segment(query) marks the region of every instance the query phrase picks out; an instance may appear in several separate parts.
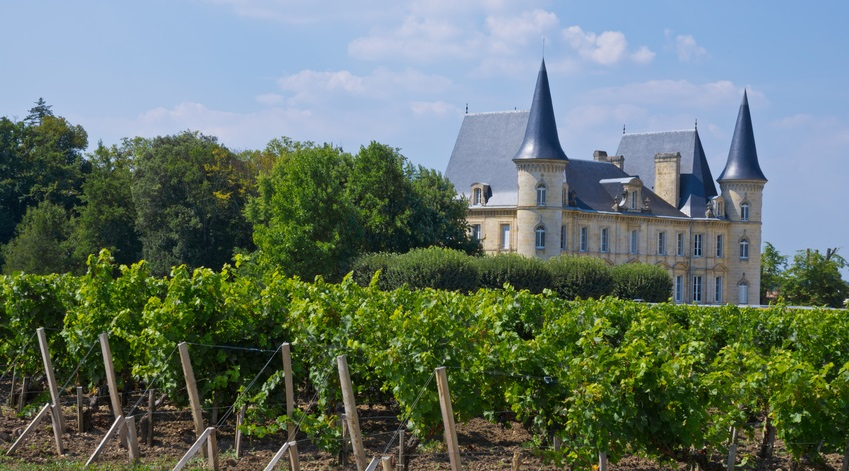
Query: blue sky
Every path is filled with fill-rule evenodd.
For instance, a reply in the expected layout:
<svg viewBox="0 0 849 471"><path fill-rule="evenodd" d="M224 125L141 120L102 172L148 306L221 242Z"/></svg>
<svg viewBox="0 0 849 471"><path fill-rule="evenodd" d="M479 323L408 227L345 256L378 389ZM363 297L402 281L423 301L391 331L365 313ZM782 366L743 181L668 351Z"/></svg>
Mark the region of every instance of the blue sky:
<svg viewBox="0 0 849 471"><path fill-rule="evenodd" d="M843 247L841 253L849 258L849 218L841 200L849 170L849 66L845 49L849 44L849 2L659 1L414 0L310 1L282 0L151 0L136 2L43 0L4 3L0 17L0 116L22 119L40 96L59 114L87 129L92 147L99 140L110 146L125 137L173 134L189 129L216 136L231 149L260 149L275 136L334 143L352 152L373 139L399 148L413 162L444 172L465 110L480 112L528 108L544 48L562 145L569 158L590 159L595 148L614 153L624 125L628 132L692 129L696 121L715 178L724 166L743 90L748 90L761 167L769 180L765 190L763 237L786 255L805 248Z"/></svg>

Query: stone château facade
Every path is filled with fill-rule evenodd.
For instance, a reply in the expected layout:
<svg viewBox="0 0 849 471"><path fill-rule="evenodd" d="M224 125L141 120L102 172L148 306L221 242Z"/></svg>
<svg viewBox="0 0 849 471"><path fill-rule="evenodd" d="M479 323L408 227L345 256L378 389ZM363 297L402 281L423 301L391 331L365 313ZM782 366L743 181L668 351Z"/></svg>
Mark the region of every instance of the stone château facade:
<svg viewBox="0 0 849 471"><path fill-rule="evenodd" d="M661 265L673 278L672 300L681 303L719 304L755 304L759 303L762 196L766 179L759 166L747 97L745 91L725 168L717 180L721 191L716 189L697 130L623 134L615 156L596 150L592 160L567 159L558 137L546 68L542 62L530 111L466 114L445 174L459 192L469 198L468 223L488 255L506 251L546 259L565 253L593 256L614 264L641 262Z"/></svg>

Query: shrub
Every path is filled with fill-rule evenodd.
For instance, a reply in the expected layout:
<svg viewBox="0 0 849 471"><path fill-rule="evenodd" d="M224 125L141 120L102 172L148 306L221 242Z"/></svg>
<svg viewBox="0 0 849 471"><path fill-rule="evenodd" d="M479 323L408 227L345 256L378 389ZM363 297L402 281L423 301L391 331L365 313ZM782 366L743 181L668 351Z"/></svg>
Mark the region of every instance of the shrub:
<svg viewBox="0 0 849 471"><path fill-rule="evenodd" d="M538 295L546 288L550 288L552 281L551 273L547 265L541 259L529 258L514 253L505 253L492 256L486 256L474 258L480 275L480 286L483 288L498 289L502 288L506 282L518 290L527 290Z"/></svg>
<svg viewBox="0 0 849 471"><path fill-rule="evenodd" d="M381 273L378 282L378 288L384 290L388 289L386 275L389 268L399 256L397 254L383 253L371 253L362 255L356 258L351 268L353 280L359 285L364 287L369 286L376 272L380 269Z"/></svg>
<svg viewBox="0 0 849 471"><path fill-rule="evenodd" d="M479 288L479 278L477 268L470 257L460 251L435 247L421 249L415 249L405 254L396 256L388 266L385 273L387 289L394 289L405 285L413 289L430 288L455 291L470 292Z"/></svg>
<svg viewBox="0 0 849 471"><path fill-rule="evenodd" d="M615 266L612 271L613 281L613 294L621 299L632 300L638 299L649 302L664 302L670 299L672 288L672 279L668 272L659 266L641 263L631 263Z"/></svg>
<svg viewBox="0 0 849 471"><path fill-rule="evenodd" d="M548 265L552 275L552 288L560 298L569 300L580 298L584 299L593 298L600 298L605 295L612 294L613 282L611 267L604 261L597 258L566 255L562 255L548 260Z"/></svg>

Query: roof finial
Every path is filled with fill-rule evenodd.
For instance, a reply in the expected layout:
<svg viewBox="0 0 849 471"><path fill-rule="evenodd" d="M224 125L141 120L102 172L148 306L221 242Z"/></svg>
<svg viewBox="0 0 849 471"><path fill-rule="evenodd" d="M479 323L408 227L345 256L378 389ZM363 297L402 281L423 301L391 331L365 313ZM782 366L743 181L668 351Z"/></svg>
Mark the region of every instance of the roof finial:
<svg viewBox="0 0 849 471"><path fill-rule="evenodd" d="M695 129L697 132L698 128L698 120L696 117L695 122Z"/></svg>
<svg viewBox="0 0 849 471"><path fill-rule="evenodd" d="M624 123L623 125L623 129L622 134L624 135L626 132L626 127Z"/></svg>
<svg viewBox="0 0 849 471"><path fill-rule="evenodd" d="M468 114L469 106L468 108L468 103L466 103L465 110L465 114Z"/></svg>
<svg viewBox="0 0 849 471"><path fill-rule="evenodd" d="M545 50L545 41L546 39L544 34L543 33L542 40L542 57L544 60Z"/></svg>

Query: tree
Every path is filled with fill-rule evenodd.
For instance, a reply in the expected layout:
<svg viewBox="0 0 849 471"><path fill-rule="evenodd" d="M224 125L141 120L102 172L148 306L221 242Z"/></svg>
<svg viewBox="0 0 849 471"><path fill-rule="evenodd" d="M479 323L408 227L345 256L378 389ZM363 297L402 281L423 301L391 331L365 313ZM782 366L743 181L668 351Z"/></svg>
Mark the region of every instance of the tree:
<svg viewBox="0 0 849 471"><path fill-rule="evenodd" d="M457 198L453 184L438 171L418 166L412 175L412 185L414 196L412 204L414 213L410 223L414 230L414 247L420 247L439 246L463 251L469 254L476 254L481 252L480 243L471 236L465 216L468 205L466 200Z"/></svg>
<svg viewBox="0 0 849 471"><path fill-rule="evenodd" d="M185 264L191 268L206 267L217 270L230 261L236 248L252 249L249 226L242 213L249 193L240 176L241 161L215 138L195 132L187 131L176 135L129 141L135 168L133 183L133 200L136 210L136 225L142 245L144 258L149 262L151 273L168 274L173 266Z"/></svg>
<svg viewBox="0 0 849 471"><path fill-rule="evenodd" d="M79 207L73 236L74 248L74 258L84 265L89 255L98 254L103 247L109 250L117 264L131 265L142 258L142 245L135 227L137 215L132 195L132 165L130 149L132 142L125 140L121 149L114 145L109 149L99 142L97 148L89 157L93 169L82 186L81 200L83 204Z"/></svg>
<svg viewBox="0 0 849 471"><path fill-rule="evenodd" d="M359 240L359 227L356 210L345 197L345 183L350 172L351 157L340 149L327 144L320 146L306 144L287 148L269 174L260 176L257 196L248 205L247 216L254 228L254 242L260 251L261 263L278 268L288 275L297 275L309 280L319 275L329 278L336 278L347 269L356 251L354 241Z"/></svg>
<svg viewBox="0 0 849 471"><path fill-rule="evenodd" d="M771 243L767 242L761 254L761 275L760 302L763 306L769 304L769 300L767 297L769 293L782 293L785 280L784 273L787 266L787 257L781 254Z"/></svg>
<svg viewBox="0 0 849 471"><path fill-rule="evenodd" d="M43 201L37 207L29 208L17 230L17 234L4 248L4 261L3 272L9 274L19 271L31 274L39 274L62 273L70 271L73 266L71 255L72 250L68 241L72 228L73 223L64 208L54 203Z"/></svg>
<svg viewBox="0 0 849 471"><path fill-rule="evenodd" d="M416 246L415 227L413 227L413 204L415 196L411 180L412 168L398 150L373 141L368 147L362 147L354 160L346 189L347 196L352 204L358 209L359 220L363 229L362 244L358 251L365 253L389 252L394 253L404 253Z"/></svg>
<svg viewBox="0 0 849 471"><path fill-rule="evenodd" d="M808 249L803 251L798 251L794 257L793 262L786 272L785 295L788 302L793 304L815 306L842 307L844 301L849 295L849 285L841 278L840 270L847 267L847 261L841 256L837 254L837 249L828 249L825 255L816 250Z"/></svg>

